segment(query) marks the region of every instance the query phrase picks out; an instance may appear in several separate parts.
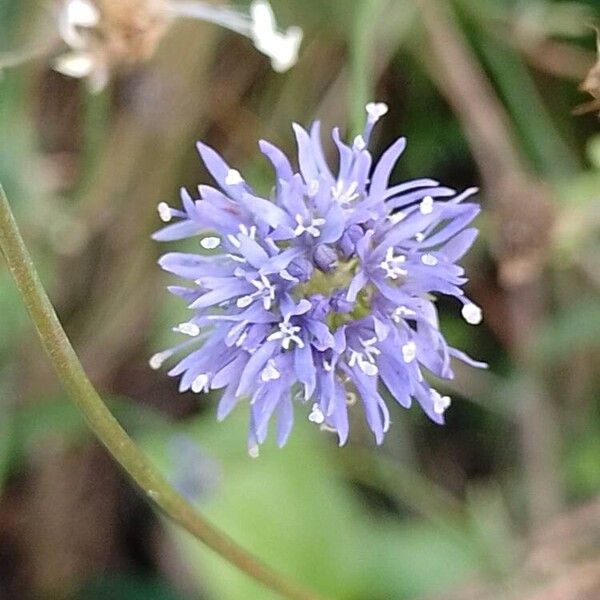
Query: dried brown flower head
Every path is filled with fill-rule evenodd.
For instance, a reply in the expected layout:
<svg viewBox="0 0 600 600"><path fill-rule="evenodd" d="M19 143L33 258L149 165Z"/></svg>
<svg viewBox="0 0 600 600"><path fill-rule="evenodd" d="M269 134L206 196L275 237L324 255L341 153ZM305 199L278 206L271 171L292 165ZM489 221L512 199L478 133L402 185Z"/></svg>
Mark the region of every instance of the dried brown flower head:
<svg viewBox="0 0 600 600"><path fill-rule="evenodd" d="M127 66L136 64L152 56L170 25L176 18L188 18L210 22L226 28L250 39L258 50L269 57L274 70L283 72L295 64L302 38L302 30L297 27L290 27L284 31L278 28L268 0L252 0L249 13L224 5L213 4L200 0L60 0L56 13L57 34L68 49L53 60L55 70L72 77L87 79L93 91L101 90L107 83L111 74ZM48 54L55 41L54 36L51 42L36 50L0 56L0 69L15 66L32 58Z"/></svg>

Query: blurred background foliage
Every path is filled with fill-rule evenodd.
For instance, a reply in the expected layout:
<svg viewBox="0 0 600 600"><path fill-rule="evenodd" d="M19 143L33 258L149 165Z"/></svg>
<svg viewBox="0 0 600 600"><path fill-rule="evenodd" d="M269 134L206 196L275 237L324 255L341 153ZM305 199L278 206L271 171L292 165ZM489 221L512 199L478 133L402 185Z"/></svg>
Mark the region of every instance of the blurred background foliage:
<svg viewBox="0 0 600 600"><path fill-rule="evenodd" d="M540 0L277 0L272 3L280 23L301 25L306 35L298 64L286 75L275 74L246 40L201 22L178 22L171 27L150 59L118 71L102 94L90 95L84 84L55 73L43 57L4 72L0 84L0 176L59 313L87 369L123 424L176 485L223 529L274 567L335 600L450 599L591 600L600 597L600 134L596 112L574 118L572 108L590 99L577 90L596 60L592 25L600 20L599 3ZM271 173L256 151L256 139L266 138L293 152L290 123L320 118L327 128L339 123L349 132L360 128L366 101L388 101L391 112L375 133L378 152L400 134L410 141L394 177L432 176L457 187L482 184L481 238L467 260L471 296L484 307L485 325L473 329L457 317L457 307L440 298L443 325L452 343L491 363L488 373L460 369L448 390L456 398L445 428L438 428L417 411L393 410L394 425L383 447L376 449L357 414L348 446L338 450L331 435L316 431L299 412L291 441L282 451L267 445L257 461L245 454L243 408L222 424L215 422L215 397L177 393L177 383L147 367L148 356L172 343L171 325L182 320L186 310L163 290L168 279L154 264L161 250L148 237L159 224L154 206L160 201L175 203L178 187L208 181L192 147L200 137L215 147L260 189L269 190ZM50 373L4 265L0 269L0 598L265 600L274 597L152 513L90 436ZM45 45L52 29L52 5L32 0L0 0L0 52L11 53ZM486 137L486 123L504 125Z"/></svg>

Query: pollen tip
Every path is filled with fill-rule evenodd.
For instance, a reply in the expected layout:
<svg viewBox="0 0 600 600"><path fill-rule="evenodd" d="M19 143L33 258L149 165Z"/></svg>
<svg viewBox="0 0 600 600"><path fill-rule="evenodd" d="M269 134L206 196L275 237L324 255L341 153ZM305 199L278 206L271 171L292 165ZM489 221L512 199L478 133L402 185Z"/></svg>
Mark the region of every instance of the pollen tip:
<svg viewBox="0 0 600 600"><path fill-rule="evenodd" d="M157 207L158 213L161 220L166 223L172 221L172 214L171 209L166 202L160 202Z"/></svg>
<svg viewBox="0 0 600 600"><path fill-rule="evenodd" d="M461 311L463 317L466 322L472 325L477 325L481 323L483 319L483 315L482 311L480 307L473 303L469 303L464 305Z"/></svg>

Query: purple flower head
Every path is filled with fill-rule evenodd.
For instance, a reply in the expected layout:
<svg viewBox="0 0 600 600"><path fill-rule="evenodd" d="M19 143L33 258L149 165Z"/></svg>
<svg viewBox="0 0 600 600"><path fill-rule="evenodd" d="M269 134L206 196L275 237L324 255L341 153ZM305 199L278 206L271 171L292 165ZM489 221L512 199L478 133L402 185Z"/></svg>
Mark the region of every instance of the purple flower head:
<svg viewBox="0 0 600 600"><path fill-rule="evenodd" d="M299 173L278 148L263 140L258 145L274 169L275 185L271 198L259 197L236 169L230 168L215 151L200 142L197 149L218 187L200 185L198 200L182 190L182 210L159 204L160 217L169 224L153 236L161 242L197 236L203 254L168 253L158 261L163 269L190 282L188 286L168 288L187 302L192 317L174 329L190 339L151 358L151 367L157 368L174 355L183 356L169 374L180 377L180 391L224 390L217 411L221 420L241 401L249 404L248 449L255 456L274 416L277 443L284 445L292 428L294 404L299 404L310 421L337 434L341 446L348 439L348 408L359 401L378 444L390 426L389 410L382 395L383 387L406 409L415 399L432 420L441 424L451 400L428 385L426 374L452 379L451 357L484 368L457 349L449 347L439 329L433 294L453 295L462 305L463 318L472 325L481 322L481 310L466 298L461 288L466 281L463 269L456 264L473 243L478 231L467 226L479 212L479 206L466 200L477 191L472 187L461 194L428 178L391 185L388 178L405 147L405 139L398 139L375 164L367 147L373 126L387 111L386 104L368 104L366 130L347 146L335 128L332 135L339 154L339 169L334 175L324 158L318 121L308 131L294 124L298 153Z"/></svg>

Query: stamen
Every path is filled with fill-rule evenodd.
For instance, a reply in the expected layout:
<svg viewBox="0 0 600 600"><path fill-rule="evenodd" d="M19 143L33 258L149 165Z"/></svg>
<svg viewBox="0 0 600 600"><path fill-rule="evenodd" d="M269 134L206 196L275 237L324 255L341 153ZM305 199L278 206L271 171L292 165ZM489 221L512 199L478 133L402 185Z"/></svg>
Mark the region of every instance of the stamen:
<svg viewBox="0 0 600 600"><path fill-rule="evenodd" d="M358 188L358 182L355 181L351 182L347 189L345 189L345 182L342 180L338 180L335 185L331 189L331 194L336 201L341 204L347 204L359 198L360 194L356 191Z"/></svg>
<svg viewBox="0 0 600 600"><path fill-rule="evenodd" d="M318 404L313 404L311 412L308 417L308 420L313 423L320 425L324 423L325 417L323 413Z"/></svg>
<svg viewBox="0 0 600 600"><path fill-rule="evenodd" d="M164 222L170 222L172 219L172 214L171 209L166 202L162 202L158 204L157 208L160 219Z"/></svg>
<svg viewBox="0 0 600 600"><path fill-rule="evenodd" d="M434 199L430 196L425 196L419 206L419 209L422 215L428 215L433 212L434 204Z"/></svg>
<svg viewBox="0 0 600 600"><path fill-rule="evenodd" d="M326 222L326 220L322 218L317 218L311 219L310 223L306 226L303 218L301 214L296 214L295 219L297 223L297 226L294 230L294 235L299 236L306 232L310 235L315 238L319 237L321 233L318 227L323 226Z"/></svg>
<svg viewBox="0 0 600 600"><path fill-rule="evenodd" d="M481 308L473 303L468 303L463 306L461 313L466 322L472 325L477 325L481 323L483 318L482 312Z"/></svg>
<svg viewBox="0 0 600 600"><path fill-rule="evenodd" d="M451 398L448 396L443 396L436 390L432 388L430 391L430 396L433 402L433 409L435 413L439 415L443 415L446 410L450 407L451 403Z"/></svg>
<svg viewBox="0 0 600 600"><path fill-rule="evenodd" d="M172 355L172 351L164 351L155 354L150 358L149 362L149 366L154 370L158 370L161 368L165 361L169 359Z"/></svg>
<svg viewBox="0 0 600 600"><path fill-rule="evenodd" d="M392 318L396 323L400 323L402 321L402 317L410 318L416 316L416 312L404 306L399 306L394 310L392 314Z"/></svg>
<svg viewBox="0 0 600 600"><path fill-rule="evenodd" d="M228 233L227 238L229 241L234 247L239 249L241 246L241 244L237 237L231 234L229 234Z"/></svg>
<svg viewBox="0 0 600 600"><path fill-rule="evenodd" d="M362 151L367 147L367 145L363 136L359 134L355 138L353 143L353 147L355 150Z"/></svg>
<svg viewBox="0 0 600 600"><path fill-rule="evenodd" d="M301 331L301 327L292 325L289 321L289 317L286 317L282 322L278 324L279 331L273 333L267 337L267 341L281 340L281 345L285 350L289 350L291 343L295 343L301 350L305 345L303 341L297 334Z"/></svg>
<svg viewBox="0 0 600 600"><path fill-rule="evenodd" d="M392 224L396 224L400 222L405 219L407 215L403 212L402 211L398 211L394 213L387 216L387 218Z"/></svg>
<svg viewBox="0 0 600 600"><path fill-rule="evenodd" d="M267 382L281 378L281 374L276 367L275 361L271 358L267 363L267 365L261 373L261 379L263 382Z"/></svg>
<svg viewBox="0 0 600 600"><path fill-rule="evenodd" d="M191 386L191 390L195 393L208 392L209 390L209 377L207 373L202 373L195 378Z"/></svg>
<svg viewBox="0 0 600 600"><path fill-rule="evenodd" d="M408 271L398 265L406 263L406 257L403 255L394 256L394 247L389 247L387 250L385 260L380 263L380 268L386 272L386 277L395 280L402 276L407 276Z"/></svg>
<svg viewBox="0 0 600 600"><path fill-rule="evenodd" d="M320 186L319 181L317 180L311 180L308 185L307 191L307 195L312 198L312 197L316 196L319 190Z"/></svg>
<svg viewBox="0 0 600 600"><path fill-rule="evenodd" d="M182 323L175 328L179 332L192 337L197 337L200 333L200 327L196 324L189 322L185 322L187 323Z"/></svg>
<svg viewBox="0 0 600 600"><path fill-rule="evenodd" d="M204 249L211 250L216 248L220 246L221 242L220 238L211 236L212 237L207 237L203 238L200 242L200 244Z"/></svg>
<svg viewBox="0 0 600 600"><path fill-rule="evenodd" d="M403 345L401 349L404 362L408 364L412 362L416 358L417 350L416 344L414 341L410 341Z"/></svg>
<svg viewBox="0 0 600 600"><path fill-rule="evenodd" d="M224 182L228 185L238 185L245 182L241 175L239 171L234 169L230 169L227 174Z"/></svg>
<svg viewBox="0 0 600 600"><path fill-rule="evenodd" d="M239 308L245 308L249 306L254 300L254 296L252 295L248 295L240 298L236 301L236 306Z"/></svg>
<svg viewBox="0 0 600 600"><path fill-rule="evenodd" d="M368 121L373 124L375 123L383 116L388 113L388 105L382 102L377 103L371 102L366 105L366 110L368 117Z"/></svg>
<svg viewBox="0 0 600 600"><path fill-rule="evenodd" d="M434 255L430 254L425 254L421 256L421 261L424 265L429 266L435 266L437 265L439 261L438 260Z"/></svg>

